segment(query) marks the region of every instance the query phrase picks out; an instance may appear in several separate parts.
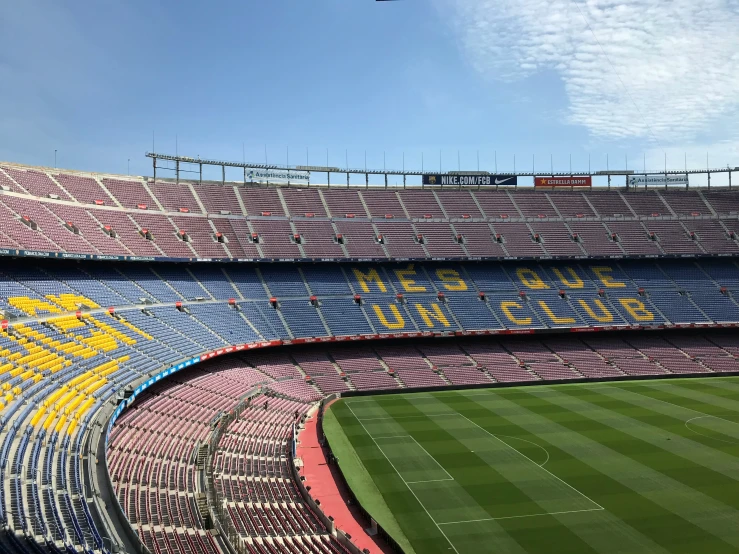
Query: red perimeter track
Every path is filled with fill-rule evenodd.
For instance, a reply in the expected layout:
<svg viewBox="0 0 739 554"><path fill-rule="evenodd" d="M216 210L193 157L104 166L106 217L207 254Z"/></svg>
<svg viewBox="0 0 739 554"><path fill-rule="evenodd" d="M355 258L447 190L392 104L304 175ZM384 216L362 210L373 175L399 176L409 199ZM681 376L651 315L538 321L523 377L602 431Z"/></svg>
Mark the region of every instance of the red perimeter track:
<svg viewBox="0 0 739 554"><path fill-rule="evenodd" d="M305 477L304 485L311 487L310 494L314 500L320 500L320 507L326 516L333 517L335 526L351 536L352 542L361 550L368 549L371 554L381 552L390 554L391 550L377 536L373 537L367 535L362 524L362 516L357 508L346 504L349 496L344 487L340 485L336 467L328 465L324 452L318 441L317 428L317 413L306 419L305 428L299 435L299 443L297 447L297 456L303 460L303 467L300 473Z"/></svg>

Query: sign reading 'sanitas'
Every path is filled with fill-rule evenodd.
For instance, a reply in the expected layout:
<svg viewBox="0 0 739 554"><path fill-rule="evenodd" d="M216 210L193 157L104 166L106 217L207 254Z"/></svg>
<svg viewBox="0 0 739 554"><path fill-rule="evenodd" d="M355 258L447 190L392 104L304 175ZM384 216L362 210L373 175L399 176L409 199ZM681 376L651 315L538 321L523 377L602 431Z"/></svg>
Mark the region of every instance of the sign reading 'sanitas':
<svg viewBox="0 0 739 554"><path fill-rule="evenodd" d="M299 171L252 169L247 169L246 176L252 181L258 180L261 181L265 180L274 181L308 181L311 175L307 172Z"/></svg>
<svg viewBox="0 0 739 554"><path fill-rule="evenodd" d="M689 178L688 174L680 174L676 175L635 175L627 177L629 186L650 185L664 186L669 185L685 186L689 185Z"/></svg>

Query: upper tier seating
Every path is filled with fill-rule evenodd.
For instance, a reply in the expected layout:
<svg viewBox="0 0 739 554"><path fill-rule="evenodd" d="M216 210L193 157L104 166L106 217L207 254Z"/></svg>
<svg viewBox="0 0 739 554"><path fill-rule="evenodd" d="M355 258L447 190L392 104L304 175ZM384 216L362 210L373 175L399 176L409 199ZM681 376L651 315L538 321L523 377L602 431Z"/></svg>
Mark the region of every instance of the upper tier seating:
<svg viewBox="0 0 739 554"><path fill-rule="evenodd" d="M0 247L82 254L206 258L402 258L425 259L429 258L488 257L671 256L723 254L739 252L739 231L734 220L739 208L736 191L678 190L603 190L542 192L535 190L394 190L362 187L348 188L257 187L229 184L178 183L74 173L46 172L33 168L5 167L0 168L0 198L9 221L0 228ZM75 225L75 230L61 233L58 228L68 222ZM112 236L116 244L100 240L99 234ZM387 247L378 243L378 234L388 237ZM296 235L305 236L305 247L296 243ZM190 240L177 234L184 229ZM19 227L13 220L26 222Z"/></svg>
<svg viewBox="0 0 739 554"><path fill-rule="evenodd" d="M190 186L186 184L176 184L150 181L148 184L149 188L165 210L172 212L180 212L184 209L194 213L199 213L203 211L197 201L191 190Z"/></svg>
<svg viewBox="0 0 739 554"><path fill-rule="evenodd" d="M329 189L321 191L321 195L329 208L331 214L333 218L365 218L369 216L360 196L359 191L348 189Z"/></svg>
<svg viewBox="0 0 739 554"><path fill-rule="evenodd" d="M133 209L150 209L155 210L159 209L156 202L147 189L142 181L129 179L113 179L105 178L101 180L105 187L111 194L123 207Z"/></svg>

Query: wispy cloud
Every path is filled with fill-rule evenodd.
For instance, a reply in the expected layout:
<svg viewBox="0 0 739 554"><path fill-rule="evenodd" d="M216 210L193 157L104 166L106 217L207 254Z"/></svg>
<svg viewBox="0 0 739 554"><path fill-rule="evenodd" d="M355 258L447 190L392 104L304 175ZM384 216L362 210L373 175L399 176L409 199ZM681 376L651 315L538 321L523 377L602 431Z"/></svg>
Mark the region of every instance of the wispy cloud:
<svg viewBox="0 0 739 554"><path fill-rule="evenodd" d="M492 79L511 81L545 70L558 72L563 82L568 100L566 122L586 127L596 137L611 139L645 139L660 147L678 143L689 143L701 135L718 128L728 133L725 119L732 118L734 130L739 124L739 0L452 0L450 19L458 33L462 46L476 70Z"/></svg>

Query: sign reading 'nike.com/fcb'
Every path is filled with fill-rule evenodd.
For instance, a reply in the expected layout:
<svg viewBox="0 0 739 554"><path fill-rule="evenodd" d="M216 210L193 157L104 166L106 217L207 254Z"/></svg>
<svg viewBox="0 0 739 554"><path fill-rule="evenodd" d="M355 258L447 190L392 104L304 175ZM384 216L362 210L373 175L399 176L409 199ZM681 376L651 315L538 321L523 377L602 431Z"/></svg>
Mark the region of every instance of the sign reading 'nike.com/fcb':
<svg viewBox="0 0 739 554"><path fill-rule="evenodd" d="M436 174L423 174L423 185L461 186L459 185L486 186L495 186L499 185L512 186L517 186L517 177L508 175L472 174L458 175Z"/></svg>

